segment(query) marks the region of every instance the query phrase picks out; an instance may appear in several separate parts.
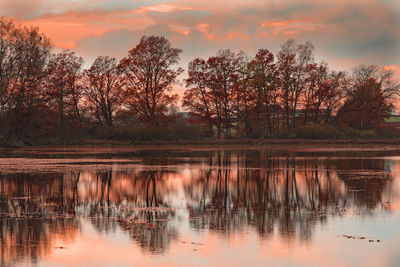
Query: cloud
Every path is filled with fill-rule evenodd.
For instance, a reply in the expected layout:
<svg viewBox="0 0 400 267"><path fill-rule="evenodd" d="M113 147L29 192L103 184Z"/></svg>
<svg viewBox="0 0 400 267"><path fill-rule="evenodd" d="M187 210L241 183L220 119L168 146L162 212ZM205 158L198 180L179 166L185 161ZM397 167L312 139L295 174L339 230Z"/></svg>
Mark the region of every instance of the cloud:
<svg viewBox="0 0 400 267"><path fill-rule="evenodd" d="M48 0L2 0L1 14L15 17L24 25L38 25L44 33L50 37L55 45L64 48L74 48L85 57L90 58L103 54L120 57L131 47L136 44L142 35L159 34L170 38L174 45L183 49L182 61L185 66L189 59L199 56L205 57L214 54L219 49L230 48L237 51L244 50L251 54L255 53L258 48L266 48L273 51L279 50L279 45L289 38L294 38L301 42L311 40L317 48L317 58L331 63L334 68L351 68L354 64L367 63L387 65L400 65L400 9L396 0L366 0L362 1L350 0L328 0L324 1L310 0L267 0L263 1L255 0L244 1L240 0L203 1L185 0L158 1L122 0L59 0L56 6Z"/></svg>
<svg viewBox="0 0 400 267"><path fill-rule="evenodd" d="M84 55L87 60L87 64L90 64L98 56L103 55L116 57L117 59L121 59L127 55L129 50L137 45L143 35L154 35L163 36L170 39L175 35L180 33L173 32L167 25L158 24L147 27L143 30L136 30L136 31L125 29L111 31L99 36L92 36L86 37L78 41L76 48L77 54Z"/></svg>
<svg viewBox="0 0 400 267"><path fill-rule="evenodd" d="M38 8L41 4L42 0L31 0L27 1L21 0L2 0L0 3L0 15L3 16L10 16L19 18L30 19L38 16L42 14L41 13L40 8Z"/></svg>
<svg viewBox="0 0 400 267"><path fill-rule="evenodd" d="M384 69L390 70L394 73L394 77L396 80L396 81L400 83L400 65L389 65L384 67L386 68Z"/></svg>
<svg viewBox="0 0 400 267"><path fill-rule="evenodd" d="M57 4L55 4L54 0L2 0L0 4L0 15L8 16L12 16L22 20L29 20L44 16L55 16L70 12L77 12L82 13L87 12L91 13L96 12L100 14L115 12L119 12L128 10L132 10L140 8L164 3L166 0L57 0Z"/></svg>
<svg viewBox="0 0 400 267"><path fill-rule="evenodd" d="M132 30L144 28L148 25L153 23L153 21L142 13L140 9L118 12L114 12L102 14L95 12L76 12L70 11L61 15L55 16L48 16L40 17L36 19L23 21L22 24L27 25L33 25L37 26L48 36L49 36L55 45L62 48L74 48L79 40L89 36L99 36L107 32L117 29L126 28Z"/></svg>

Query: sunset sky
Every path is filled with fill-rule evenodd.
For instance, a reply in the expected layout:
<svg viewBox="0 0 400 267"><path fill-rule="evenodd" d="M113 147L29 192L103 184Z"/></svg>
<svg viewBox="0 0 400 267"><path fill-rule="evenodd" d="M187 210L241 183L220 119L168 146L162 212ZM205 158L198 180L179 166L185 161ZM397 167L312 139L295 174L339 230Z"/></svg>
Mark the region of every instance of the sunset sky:
<svg viewBox="0 0 400 267"><path fill-rule="evenodd" d="M56 47L73 49L86 60L88 65L99 55L108 55L120 58L126 55L128 50L137 44L142 35L162 35L170 39L175 47L183 48L182 61L183 67L187 67L187 62L196 57L204 57L212 55L219 49L229 48L235 51L243 50L250 55L254 54L258 48L266 48L274 52L279 49L279 45L288 39L293 38L300 42L310 40L316 47L317 60L327 61L333 69L349 69L356 64L367 63L384 65L400 73L400 5L398 0L328 0L324 1L314 0L223 0L184 0L142 0L0 0L0 15L12 17L22 24L38 26L50 38Z"/></svg>

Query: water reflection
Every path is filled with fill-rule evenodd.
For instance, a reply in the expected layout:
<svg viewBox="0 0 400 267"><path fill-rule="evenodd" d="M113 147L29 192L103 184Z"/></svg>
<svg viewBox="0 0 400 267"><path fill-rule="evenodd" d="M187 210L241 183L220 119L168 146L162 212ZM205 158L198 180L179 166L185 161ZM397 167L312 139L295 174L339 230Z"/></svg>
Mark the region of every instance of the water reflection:
<svg viewBox="0 0 400 267"><path fill-rule="evenodd" d="M242 230L248 226L255 227L260 235L268 237L278 230L280 236L289 240L297 237L301 240L307 241L311 239L313 227L319 223L323 223L330 216L341 216L352 210L358 212L372 212L373 208L383 205L383 195L386 184L392 181L392 175L383 168L384 160L376 160L356 159L343 161L326 159L318 160L314 159L278 158L264 158L246 154L233 160L231 155L228 153L224 155L218 154L216 162L211 157L208 169L195 170L190 181L184 185L187 196L189 214L192 219L191 224L194 228L217 230L227 234Z"/></svg>
<svg viewBox="0 0 400 267"><path fill-rule="evenodd" d="M145 163L129 168L114 164L100 171L93 166L93 171L72 171L65 173L17 173L0 175L0 221L1 265L8 266L27 258L34 262L50 253L62 242L72 241L81 230L82 220L88 220L100 234L121 230L142 248L144 253L166 253L171 244L179 241L180 227L187 222L192 231L213 231L227 237L233 234L255 229L259 235L266 240L276 234L284 241L311 242L316 225L326 223L330 218L349 215L372 216L379 211L390 211L390 203L398 201L399 197L392 169L391 161L380 158L274 157L262 152L232 152L227 151L209 153L190 164L181 159L167 159L168 166L155 166L150 158L146 158Z"/></svg>

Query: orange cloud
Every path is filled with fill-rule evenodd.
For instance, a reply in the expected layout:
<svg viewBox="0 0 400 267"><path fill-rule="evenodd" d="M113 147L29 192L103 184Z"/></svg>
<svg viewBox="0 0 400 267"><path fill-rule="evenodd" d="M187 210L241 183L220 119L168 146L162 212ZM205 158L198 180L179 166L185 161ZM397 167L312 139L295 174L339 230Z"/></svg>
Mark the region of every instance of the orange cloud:
<svg viewBox="0 0 400 267"><path fill-rule="evenodd" d="M264 22L260 24L260 28L265 28L270 31L272 31L272 34L275 35L281 34L288 35L296 35L302 33L300 32L309 31L313 31L322 26L321 24L316 24L306 20L282 20L280 21ZM260 36L269 36L268 31L267 33L263 32L264 33L260 33Z"/></svg>
<svg viewBox="0 0 400 267"><path fill-rule="evenodd" d="M226 38L229 40L230 39L238 37L243 39L247 40L248 38L247 34L240 32L230 32L232 33L228 33L225 37Z"/></svg>
<svg viewBox="0 0 400 267"><path fill-rule="evenodd" d="M389 66L385 66L385 69L393 71L395 79L397 79L398 82L400 82L400 65L387 65Z"/></svg>
<svg viewBox="0 0 400 267"><path fill-rule="evenodd" d="M210 24L206 23L201 23L196 25L197 30L205 35L207 39L214 39L215 37L214 35L210 34L209 30L210 28Z"/></svg>
<svg viewBox="0 0 400 267"><path fill-rule="evenodd" d="M151 19L141 14L141 12L137 10L132 11L118 12L107 14L90 13L70 12L57 16L46 16L31 20L23 21L22 24L27 26L34 25L39 27L41 31L45 33L53 42L55 46L66 49L75 48L79 40L89 36L99 36L114 29L125 28L132 30L138 30L154 23Z"/></svg>
<svg viewBox="0 0 400 267"><path fill-rule="evenodd" d="M59 0L56 6L50 5L48 0L0 0L0 15L15 16L25 25L39 26L41 30L52 39L54 45L61 48L75 48L84 57L105 54L112 56L119 56L119 49L130 47L144 34L160 34L170 38L174 45L184 49L183 58L187 59L199 56L209 56L219 49L229 48L235 50L243 50L253 54L258 48L266 48L275 52L283 42L290 38L296 38L300 43L309 40L315 44L319 59L329 61L334 69L350 68L356 64L365 63L398 66L400 51L400 36L399 9L395 8L394 0L366 0L361 3L355 0L332 0L320 1L310 0L266 1L253 0L243 1L237 0L205 1L185 0L142 0L138 1L112 0L91 0L81 1Z"/></svg>
<svg viewBox="0 0 400 267"><path fill-rule="evenodd" d="M177 27L177 28L172 27L171 30L172 31L186 36L190 34L190 29L181 28Z"/></svg>
<svg viewBox="0 0 400 267"><path fill-rule="evenodd" d="M152 11L165 13L166 12L170 12L176 10L191 10L192 8L190 7L178 5L172 4L159 4L161 5L157 5L140 8L145 11Z"/></svg>

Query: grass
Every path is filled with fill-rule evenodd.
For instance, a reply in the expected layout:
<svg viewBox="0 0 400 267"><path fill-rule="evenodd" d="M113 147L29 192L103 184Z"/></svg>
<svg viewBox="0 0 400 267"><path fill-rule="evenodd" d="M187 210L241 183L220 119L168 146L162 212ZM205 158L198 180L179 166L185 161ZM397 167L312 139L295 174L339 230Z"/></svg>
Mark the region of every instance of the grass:
<svg viewBox="0 0 400 267"><path fill-rule="evenodd" d="M396 115L397 116L392 116L386 119L385 120L386 123L400 123L400 116Z"/></svg>

